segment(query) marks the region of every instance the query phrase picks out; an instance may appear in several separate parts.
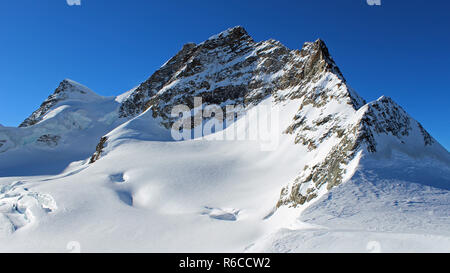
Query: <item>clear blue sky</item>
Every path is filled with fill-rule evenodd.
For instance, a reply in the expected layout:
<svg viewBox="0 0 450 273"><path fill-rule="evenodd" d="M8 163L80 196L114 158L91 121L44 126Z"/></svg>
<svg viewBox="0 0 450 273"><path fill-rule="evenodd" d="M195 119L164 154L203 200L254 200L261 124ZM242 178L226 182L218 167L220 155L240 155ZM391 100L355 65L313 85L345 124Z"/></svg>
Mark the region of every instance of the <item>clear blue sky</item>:
<svg viewBox="0 0 450 273"><path fill-rule="evenodd" d="M134 0L81 0L81 6L68 6L65 0L0 0L0 123L6 126L16 126L34 110L57 86L62 79L69 78L86 85L101 95L112 96L128 90L137 85L148 77L187 42L201 42L210 36L235 25L243 25L256 41L275 38L290 48L301 48L303 43L321 38L326 42L334 58L352 87L369 102L383 95L390 96L418 120L449 150L450 146L450 94L449 90L450 66L450 3L446 0L381 0L381 6L368 6L365 0L291 0L256 1L248 0L160 1Z"/></svg>

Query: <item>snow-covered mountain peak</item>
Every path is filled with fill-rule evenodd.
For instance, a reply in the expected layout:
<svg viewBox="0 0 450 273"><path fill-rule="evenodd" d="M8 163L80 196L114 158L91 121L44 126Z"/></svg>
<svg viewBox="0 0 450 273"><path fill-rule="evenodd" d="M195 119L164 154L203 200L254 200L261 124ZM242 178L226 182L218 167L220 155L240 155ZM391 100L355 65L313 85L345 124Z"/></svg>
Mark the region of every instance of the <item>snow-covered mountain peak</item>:
<svg viewBox="0 0 450 273"><path fill-rule="evenodd" d="M46 114L58 104L64 101L70 100L88 102L96 100L102 99L102 97L98 95L91 90L85 86L74 81L69 79L64 79L59 85L56 89L41 105L41 106L19 125L19 127L26 127L31 126L41 121Z"/></svg>
<svg viewBox="0 0 450 273"><path fill-rule="evenodd" d="M57 91L74 92L78 92L83 94L88 93L92 93L94 92L87 87L73 80L66 78L60 83L60 87L62 88L58 88Z"/></svg>
<svg viewBox="0 0 450 273"><path fill-rule="evenodd" d="M248 33L242 26L236 26L231 28L230 28L218 34L212 36L204 42L202 43L205 47L210 48L227 45L233 45L235 46L240 43L247 42L253 42L253 39Z"/></svg>
<svg viewBox="0 0 450 273"><path fill-rule="evenodd" d="M98 98L102 97L84 85L70 79L64 79L59 85L56 89L53 94L48 97L51 98L72 99L89 100Z"/></svg>
<svg viewBox="0 0 450 273"><path fill-rule="evenodd" d="M118 110L122 97L105 97L98 95L85 86L69 79L64 79L56 89L18 128L12 127L0 127L0 174L19 174L24 167L32 165L36 172L60 172L70 163L87 157L92 153L99 138L125 121L118 117ZM47 160L41 161L35 159L42 153L48 154ZM124 98L129 94L125 93Z"/></svg>
<svg viewBox="0 0 450 273"><path fill-rule="evenodd" d="M415 120L401 107L389 97L382 96L375 101L370 102L357 109L342 106L338 108L330 106L336 102L327 102L319 107L310 107L305 110L301 109L294 119L294 123L287 129L287 133L296 133L296 141L308 147L309 152L316 154L296 179L282 191L278 206L288 205L293 206L303 205L321 196L331 189L347 181L351 178L359 165L361 158L369 157L382 158L386 160L391 159L393 155L399 153L414 158L426 159L430 158L450 167L450 154ZM310 117L316 117L315 121Z"/></svg>
<svg viewBox="0 0 450 273"><path fill-rule="evenodd" d="M248 33L245 29L244 27L238 25L238 26L231 27L223 31L208 38L207 41L225 39L233 39L237 37L247 37L251 39L251 38Z"/></svg>
<svg viewBox="0 0 450 273"><path fill-rule="evenodd" d="M427 156L433 157L446 163L450 163L450 157L448 151L437 142L424 128L420 123L413 118L399 105L390 97L382 96L376 100L367 104L358 111L362 114L359 122L361 134L367 144L368 151L375 153L390 154L392 150L400 150L414 157Z"/></svg>

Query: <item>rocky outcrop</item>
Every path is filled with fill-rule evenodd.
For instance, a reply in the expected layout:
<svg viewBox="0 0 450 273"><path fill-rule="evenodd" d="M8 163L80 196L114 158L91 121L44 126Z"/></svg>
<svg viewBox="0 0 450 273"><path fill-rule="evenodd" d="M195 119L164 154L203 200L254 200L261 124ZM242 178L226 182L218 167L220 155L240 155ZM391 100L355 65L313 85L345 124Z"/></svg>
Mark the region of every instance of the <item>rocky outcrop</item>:
<svg viewBox="0 0 450 273"><path fill-rule="evenodd" d="M108 139L105 135L104 137L101 138L99 143L97 144L95 153L92 156L89 162L91 164L97 161L100 157L102 153L106 143Z"/></svg>

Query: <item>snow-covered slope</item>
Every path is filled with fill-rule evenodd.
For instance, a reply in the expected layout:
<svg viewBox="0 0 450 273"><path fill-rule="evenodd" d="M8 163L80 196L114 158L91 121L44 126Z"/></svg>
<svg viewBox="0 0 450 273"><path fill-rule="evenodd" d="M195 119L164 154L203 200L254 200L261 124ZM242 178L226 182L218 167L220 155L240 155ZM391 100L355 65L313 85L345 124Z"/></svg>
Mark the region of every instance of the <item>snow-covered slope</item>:
<svg viewBox="0 0 450 273"><path fill-rule="evenodd" d="M322 40L306 43L301 50L291 50L274 40L255 42L242 27L234 27L210 38L199 45L187 44L147 80L135 88L115 98L104 98L69 80L63 81L53 95L18 128L0 127L0 199L0 251L66 251L67 244L74 241L85 251L329 251L448 251L450 247L449 226L450 154L416 121L391 99L386 97L367 103L349 86ZM218 113L236 105L241 106L231 119ZM179 104L188 107L181 117L171 112ZM186 136L183 141L174 141L174 132ZM183 131L171 130L175 124L183 124ZM210 115L212 105L216 105L214 116Z"/></svg>

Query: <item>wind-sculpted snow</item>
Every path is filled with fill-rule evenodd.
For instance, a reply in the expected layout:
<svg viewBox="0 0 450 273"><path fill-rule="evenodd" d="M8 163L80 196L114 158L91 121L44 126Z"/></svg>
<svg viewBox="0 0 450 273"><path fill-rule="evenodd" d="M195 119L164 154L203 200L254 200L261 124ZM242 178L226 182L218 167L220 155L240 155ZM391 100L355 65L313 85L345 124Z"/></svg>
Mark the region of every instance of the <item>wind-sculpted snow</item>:
<svg viewBox="0 0 450 273"><path fill-rule="evenodd" d="M236 221L239 215L240 211L236 209L223 209L217 208L205 207L205 211L202 212L202 215L208 215L210 218L218 220L229 221Z"/></svg>

